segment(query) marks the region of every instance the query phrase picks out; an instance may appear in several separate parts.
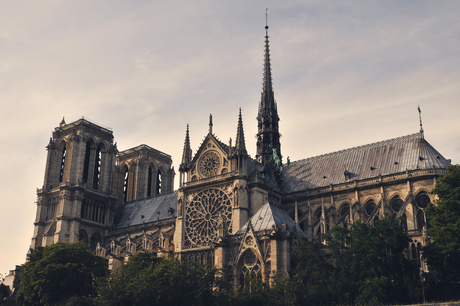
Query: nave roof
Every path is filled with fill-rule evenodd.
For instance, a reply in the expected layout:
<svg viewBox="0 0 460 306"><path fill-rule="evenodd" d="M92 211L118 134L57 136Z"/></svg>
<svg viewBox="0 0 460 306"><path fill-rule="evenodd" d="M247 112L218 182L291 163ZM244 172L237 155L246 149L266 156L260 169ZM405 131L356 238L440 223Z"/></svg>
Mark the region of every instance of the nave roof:
<svg viewBox="0 0 460 306"><path fill-rule="evenodd" d="M163 220L175 217L177 213L177 201L178 191L140 200L136 200L126 203L122 209L118 212L117 216L119 219L116 223L116 229L125 228L129 226L134 226L141 225L144 223L149 223Z"/></svg>
<svg viewBox="0 0 460 306"><path fill-rule="evenodd" d="M451 162L446 159L424 139L422 132L414 134L330 153L293 162L283 168L283 185L285 193L289 193L353 181L377 177L381 175L389 175L411 170L437 168L446 168Z"/></svg>

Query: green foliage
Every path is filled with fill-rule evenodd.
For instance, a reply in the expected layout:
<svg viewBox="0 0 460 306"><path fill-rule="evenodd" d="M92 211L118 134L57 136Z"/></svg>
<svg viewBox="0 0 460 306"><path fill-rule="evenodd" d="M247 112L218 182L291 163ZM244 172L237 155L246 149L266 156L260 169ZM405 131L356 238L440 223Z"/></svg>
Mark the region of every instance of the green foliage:
<svg viewBox="0 0 460 306"><path fill-rule="evenodd" d="M432 193L437 195L439 199L436 206L429 204L425 211L428 223L430 227L428 232L433 242L422 249L424 255L430 268L434 270L437 283L437 291L442 292L438 299L460 299L460 187L460 165L455 165L447 167L447 173L438 178L438 183L432 191Z"/></svg>
<svg viewBox="0 0 460 306"><path fill-rule="evenodd" d="M398 221L393 217L385 217L384 219L376 221L373 226L364 223L358 222L349 229L340 227L332 228L328 234L319 237L326 245L316 244L305 244L301 245L295 257L297 265L295 278L300 279L305 287L305 295L301 298L305 303L319 305L330 305L351 304L368 305L410 303L421 299L421 291L418 278L418 269L405 258L403 252L410 240L401 228Z"/></svg>
<svg viewBox="0 0 460 306"><path fill-rule="evenodd" d="M217 270L213 268L208 268L200 264L193 262L180 262L175 258L164 260L154 258L147 254L137 254L130 259L122 268L100 283L100 295L97 300L99 305L123 306L134 305L138 306L147 305L211 305L214 298L214 294L213 289L217 282Z"/></svg>
<svg viewBox="0 0 460 306"><path fill-rule="evenodd" d="M2 283L0 283L0 305L2 305L5 300L9 297L9 286L7 286Z"/></svg>
<svg viewBox="0 0 460 306"><path fill-rule="evenodd" d="M33 253L28 256L28 260L21 270L21 280L16 298L18 303L25 305L57 305L65 303L73 296L80 297L89 297L95 295L94 280L98 277L103 277L107 275L107 264L105 260L100 257L88 252L84 244L78 242L69 244L61 243L57 243L47 247L39 247L35 249Z"/></svg>

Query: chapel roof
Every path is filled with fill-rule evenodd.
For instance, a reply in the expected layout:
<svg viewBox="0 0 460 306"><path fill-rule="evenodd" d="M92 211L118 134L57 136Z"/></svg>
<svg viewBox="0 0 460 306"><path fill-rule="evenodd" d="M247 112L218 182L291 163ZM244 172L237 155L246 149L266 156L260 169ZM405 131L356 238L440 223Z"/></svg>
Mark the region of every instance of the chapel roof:
<svg viewBox="0 0 460 306"><path fill-rule="evenodd" d="M177 200L178 192L176 191L171 193L158 195L154 197L128 202L117 214L120 218L116 225L116 229L124 228L130 226L142 225L144 223L149 223L163 220L175 217L177 210Z"/></svg>
<svg viewBox="0 0 460 306"><path fill-rule="evenodd" d="M254 232L257 232L265 230L272 230L275 224L277 228L281 228L284 223L288 231L292 234L298 234L306 238L308 237L305 234L300 228L289 216L282 208L277 205L268 202L262 206L251 218L250 221L253 228ZM235 233L236 235L245 233L247 227L249 222L240 229Z"/></svg>
<svg viewBox="0 0 460 306"><path fill-rule="evenodd" d="M389 175L404 172L408 170L439 168L446 168L451 162L446 159L424 139L423 132L401 137L334 152L293 162L283 168L283 185L285 193L289 193L353 181L377 177L381 175Z"/></svg>

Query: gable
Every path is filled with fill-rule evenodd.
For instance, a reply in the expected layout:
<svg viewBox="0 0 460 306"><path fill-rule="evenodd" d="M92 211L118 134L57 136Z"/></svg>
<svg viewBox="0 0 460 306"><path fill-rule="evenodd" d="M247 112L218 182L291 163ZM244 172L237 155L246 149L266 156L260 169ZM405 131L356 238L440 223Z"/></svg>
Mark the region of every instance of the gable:
<svg viewBox="0 0 460 306"><path fill-rule="evenodd" d="M194 181L224 174L230 171L230 166L228 158L228 146L225 145L212 134L208 134L208 135L203 142L191 162L189 173L192 181Z"/></svg>

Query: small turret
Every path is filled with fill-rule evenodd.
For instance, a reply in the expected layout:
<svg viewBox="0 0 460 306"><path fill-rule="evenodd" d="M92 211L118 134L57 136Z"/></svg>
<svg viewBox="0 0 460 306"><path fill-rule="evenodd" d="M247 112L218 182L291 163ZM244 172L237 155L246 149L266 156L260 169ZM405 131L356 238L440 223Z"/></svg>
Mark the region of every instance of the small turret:
<svg viewBox="0 0 460 306"><path fill-rule="evenodd" d="M244 134L241 109L240 107L239 111L239 115L237 131L235 146L235 150L237 154L242 155L247 155L247 150L246 150Z"/></svg>
<svg viewBox="0 0 460 306"><path fill-rule="evenodd" d="M185 173L187 172L191 162L192 158L192 151L190 147L189 127L188 123L187 125L186 134L184 142L184 146L181 164L180 164L179 168L180 176L180 185L182 186L184 182L185 178Z"/></svg>

